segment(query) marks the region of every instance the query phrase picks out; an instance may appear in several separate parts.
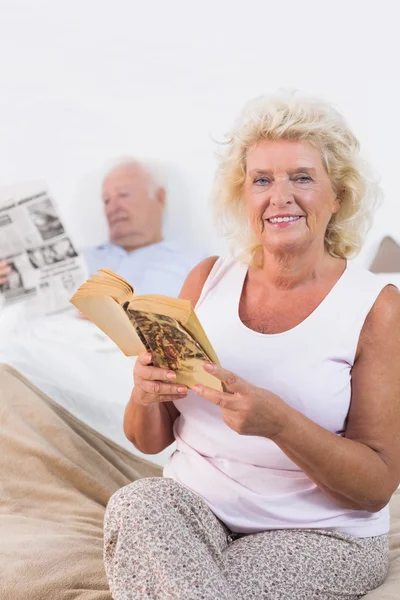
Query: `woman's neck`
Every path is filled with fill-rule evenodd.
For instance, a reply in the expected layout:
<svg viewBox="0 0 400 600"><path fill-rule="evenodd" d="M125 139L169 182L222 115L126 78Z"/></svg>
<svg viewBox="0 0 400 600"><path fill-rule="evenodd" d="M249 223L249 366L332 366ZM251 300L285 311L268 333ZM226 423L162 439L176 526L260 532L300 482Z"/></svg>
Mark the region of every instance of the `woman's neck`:
<svg viewBox="0 0 400 600"><path fill-rule="evenodd" d="M280 254L271 253L263 249L263 256L262 265L259 274L267 285L279 289L289 289L301 287L319 279L339 278L346 267L346 261L342 259L338 259L331 256L324 250L317 253L315 251L306 253Z"/></svg>

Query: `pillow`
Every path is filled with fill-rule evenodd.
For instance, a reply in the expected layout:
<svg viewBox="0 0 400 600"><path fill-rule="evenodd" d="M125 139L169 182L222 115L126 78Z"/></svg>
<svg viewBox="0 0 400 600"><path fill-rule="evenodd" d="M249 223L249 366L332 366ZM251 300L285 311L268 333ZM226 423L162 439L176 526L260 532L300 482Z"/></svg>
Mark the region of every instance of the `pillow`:
<svg viewBox="0 0 400 600"><path fill-rule="evenodd" d="M400 273L400 247L393 238L387 236L383 239L371 264L369 270L375 273Z"/></svg>

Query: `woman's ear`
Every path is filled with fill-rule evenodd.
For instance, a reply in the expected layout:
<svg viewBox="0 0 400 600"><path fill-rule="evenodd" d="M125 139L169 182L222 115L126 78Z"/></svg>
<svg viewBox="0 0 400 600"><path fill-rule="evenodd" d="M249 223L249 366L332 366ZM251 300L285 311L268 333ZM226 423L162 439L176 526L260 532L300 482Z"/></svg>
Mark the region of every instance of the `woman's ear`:
<svg viewBox="0 0 400 600"><path fill-rule="evenodd" d="M344 191L343 189L338 191L334 200L332 208L332 214L336 214L339 210L342 202Z"/></svg>
<svg viewBox="0 0 400 600"><path fill-rule="evenodd" d="M337 214L340 208L341 204L341 202L339 198L337 196L334 202L332 210L332 214Z"/></svg>

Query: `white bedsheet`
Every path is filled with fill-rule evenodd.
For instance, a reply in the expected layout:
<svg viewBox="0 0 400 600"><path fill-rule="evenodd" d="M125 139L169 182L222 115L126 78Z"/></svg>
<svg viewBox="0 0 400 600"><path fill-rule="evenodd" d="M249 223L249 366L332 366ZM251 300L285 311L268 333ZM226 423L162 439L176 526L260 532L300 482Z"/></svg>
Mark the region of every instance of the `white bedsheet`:
<svg viewBox="0 0 400 600"><path fill-rule="evenodd" d="M165 463L173 448L153 456L145 456L134 448L124 436L122 425L124 410L132 389L132 374L134 359L125 357L119 349L95 326L90 322L77 318L75 311L47 317L28 319L22 304L5 308L0 311L0 362L10 364L55 401L98 432L135 454L162 465Z"/></svg>

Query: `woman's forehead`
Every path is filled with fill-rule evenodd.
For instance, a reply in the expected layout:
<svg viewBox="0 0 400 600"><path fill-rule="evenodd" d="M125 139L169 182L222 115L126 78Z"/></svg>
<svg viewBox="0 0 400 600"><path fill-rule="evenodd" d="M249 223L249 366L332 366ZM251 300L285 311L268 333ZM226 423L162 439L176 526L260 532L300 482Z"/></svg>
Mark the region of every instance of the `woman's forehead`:
<svg viewBox="0 0 400 600"><path fill-rule="evenodd" d="M295 170L301 168L314 168L323 167L321 155L315 147L305 140L282 140L261 140L250 148L248 149L246 157L246 170L249 172L253 170L274 170L282 168L284 170Z"/></svg>

